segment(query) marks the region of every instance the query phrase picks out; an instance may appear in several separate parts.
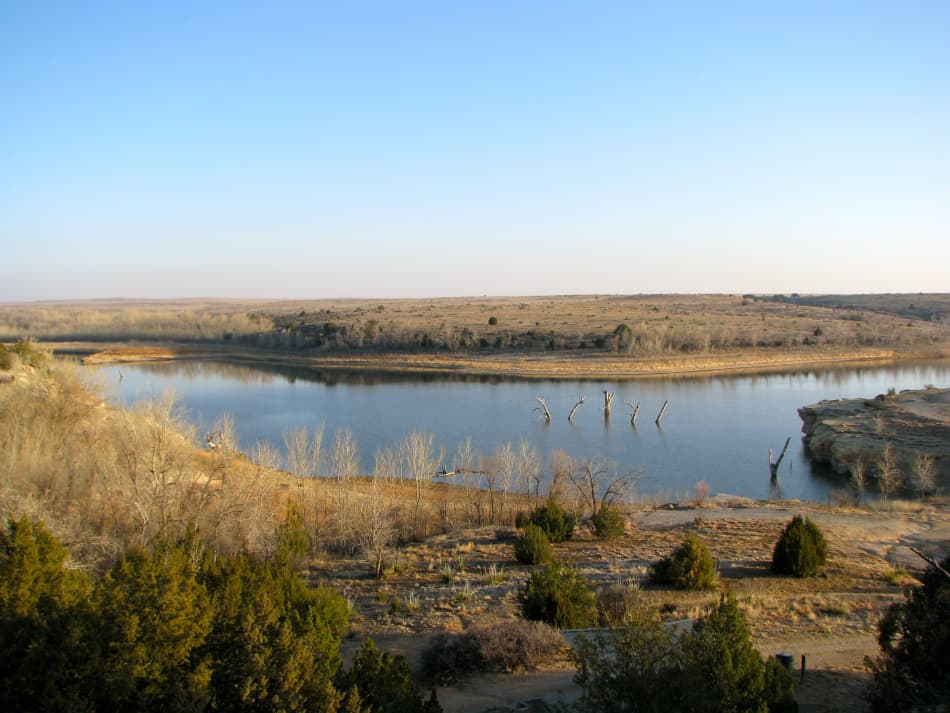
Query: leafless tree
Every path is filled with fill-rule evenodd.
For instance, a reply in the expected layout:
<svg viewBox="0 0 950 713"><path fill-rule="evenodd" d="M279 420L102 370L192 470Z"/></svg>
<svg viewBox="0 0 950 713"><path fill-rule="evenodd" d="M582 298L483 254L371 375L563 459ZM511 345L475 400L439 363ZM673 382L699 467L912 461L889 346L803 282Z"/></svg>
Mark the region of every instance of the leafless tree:
<svg viewBox="0 0 950 713"><path fill-rule="evenodd" d="M499 517L503 522L508 508L508 500L515 477L516 467L516 457L510 441L496 447L493 459L496 465L501 492L501 498L499 510Z"/></svg>
<svg viewBox="0 0 950 713"><path fill-rule="evenodd" d="M374 460L374 477L377 481L381 481L391 485L398 478L400 471L400 462L399 455L396 450L390 447L377 450Z"/></svg>
<svg viewBox="0 0 950 713"><path fill-rule="evenodd" d="M464 441L459 443L454 460L453 468L458 476L461 476L461 484L468 489L467 496L463 499L467 520L480 526L483 518L486 495L485 491L480 487L483 468L481 458L474 450L470 436Z"/></svg>
<svg viewBox="0 0 950 713"><path fill-rule="evenodd" d="M558 501L562 501L565 497L567 493L567 488L572 476L574 468L574 464L572 459L563 449L557 449L551 453L549 459L550 463L551 481L549 488L548 497L553 500Z"/></svg>
<svg viewBox="0 0 950 713"><path fill-rule="evenodd" d="M877 461L877 473L878 487L885 502L886 503L890 494L894 492L899 485L900 473L895 452L891 443L886 443L879 455Z"/></svg>
<svg viewBox="0 0 950 713"><path fill-rule="evenodd" d="M357 538L360 550L368 557L376 578L381 578L386 556L393 542L396 533L395 520L391 509L388 505L382 488L382 484L378 479L374 478L369 496L362 501L357 532Z"/></svg>
<svg viewBox="0 0 950 713"><path fill-rule="evenodd" d="M413 536L424 536L428 535L428 513L426 507L426 494L431 484L439 464L442 460L442 453L434 450L432 434L425 434L414 431L407 436L402 445L403 460L406 474L413 480L415 487L415 495L412 518Z"/></svg>
<svg viewBox="0 0 950 713"><path fill-rule="evenodd" d="M313 429L312 436L304 426L284 433L283 438L287 455L289 470L302 477L313 477L319 475L322 456L322 444L325 425L321 424Z"/></svg>
<svg viewBox="0 0 950 713"><path fill-rule="evenodd" d="M336 431L333 449L331 457L334 476L338 479L344 480L359 474L359 456L357 443L350 429L346 428Z"/></svg>
<svg viewBox="0 0 950 713"><path fill-rule="evenodd" d="M519 444L517 468L518 476L523 488L529 497L529 503L537 498L540 485L541 458L536 448L527 439L522 439Z"/></svg>
<svg viewBox="0 0 950 713"><path fill-rule="evenodd" d="M582 462L579 468L571 473L570 480L584 508L592 515L598 512L602 507L606 507L616 502L622 502L625 498L628 490L640 475L629 472L621 477L611 473L611 469L605 461L597 459L590 459Z"/></svg>
<svg viewBox="0 0 950 713"><path fill-rule="evenodd" d="M935 488L936 460L932 454L927 454L921 453L916 455L913 464L913 472L914 486L920 498L933 492Z"/></svg>
<svg viewBox="0 0 950 713"><path fill-rule="evenodd" d="M136 544L145 545L154 539L174 536L193 523L211 493L210 476L196 476L192 465L194 434L177 416L173 396L165 395L159 400L147 402L134 411L124 412L117 447L118 458L115 481L137 529Z"/></svg>
<svg viewBox="0 0 950 713"><path fill-rule="evenodd" d="M859 503L863 500L864 492L866 488L867 472L867 465L863 458L857 457L852 463L850 468L851 474L851 483L856 493L857 498Z"/></svg>

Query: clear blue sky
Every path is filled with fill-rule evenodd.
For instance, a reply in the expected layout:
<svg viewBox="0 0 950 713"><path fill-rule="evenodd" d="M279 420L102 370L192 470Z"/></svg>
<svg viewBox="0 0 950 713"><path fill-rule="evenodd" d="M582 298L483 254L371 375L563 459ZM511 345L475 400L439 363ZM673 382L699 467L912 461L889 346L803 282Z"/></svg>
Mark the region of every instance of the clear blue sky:
<svg viewBox="0 0 950 713"><path fill-rule="evenodd" d="M204 296L271 297L411 296L617 292L821 292L950 291L950 2L465 2L56 2L5 0L0 10L0 300Z"/></svg>

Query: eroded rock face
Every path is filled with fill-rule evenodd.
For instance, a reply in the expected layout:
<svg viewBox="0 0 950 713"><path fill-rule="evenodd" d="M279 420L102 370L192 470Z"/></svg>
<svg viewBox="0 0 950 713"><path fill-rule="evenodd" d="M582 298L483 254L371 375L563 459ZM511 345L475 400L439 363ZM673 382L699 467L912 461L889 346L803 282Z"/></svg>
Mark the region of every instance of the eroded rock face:
<svg viewBox="0 0 950 713"><path fill-rule="evenodd" d="M845 399L819 402L799 409L807 449L816 461L829 463L838 473L851 474L859 461L863 463L869 478L874 480L884 448L890 446L905 488L915 489L916 462L919 455L933 456L935 486L945 490L950 482L950 389L926 389L879 396L872 399Z"/></svg>

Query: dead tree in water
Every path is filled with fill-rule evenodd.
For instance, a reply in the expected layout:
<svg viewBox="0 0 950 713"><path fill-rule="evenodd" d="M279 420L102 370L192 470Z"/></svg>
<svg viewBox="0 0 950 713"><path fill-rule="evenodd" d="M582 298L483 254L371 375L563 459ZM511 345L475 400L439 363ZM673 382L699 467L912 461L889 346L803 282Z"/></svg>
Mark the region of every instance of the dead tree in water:
<svg viewBox="0 0 950 713"><path fill-rule="evenodd" d="M773 462L773 452L771 448L769 450L769 462L770 472L772 479L776 479L778 474L779 467L785 455L790 442L790 437L788 437L782 450L776 462Z"/></svg>
<svg viewBox="0 0 950 713"><path fill-rule="evenodd" d="M614 397L614 393L605 390L603 391L604 397L604 411L605 417L609 417L611 409L611 403Z"/></svg>
<svg viewBox="0 0 950 713"><path fill-rule="evenodd" d="M538 403L539 401L540 406L535 409L540 411L543 417L547 423L551 423L551 415L549 410L543 398L540 395L537 399Z"/></svg>
<svg viewBox="0 0 950 713"><path fill-rule="evenodd" d="M568 418L569 422L573 424L573 418L577 409L585 402L585 397L582 396L578 402L574 405L569 414Z"/></svg>
<svg viewBox="0 0 950 713"><path fill-rule="evenodd" d="M631 415L631 425L636 428L636 420L640 406L639 400L635 405L625 400L624 403L629 406L632 410Z"/></svg>
<svg viewBox="0 0 950 713"><path fill-rule="evenodd" d="M668 400L665 400L663 405L657 417L655 422L657 426L660 426L660 422L663 417L668 405Z"/></svg>

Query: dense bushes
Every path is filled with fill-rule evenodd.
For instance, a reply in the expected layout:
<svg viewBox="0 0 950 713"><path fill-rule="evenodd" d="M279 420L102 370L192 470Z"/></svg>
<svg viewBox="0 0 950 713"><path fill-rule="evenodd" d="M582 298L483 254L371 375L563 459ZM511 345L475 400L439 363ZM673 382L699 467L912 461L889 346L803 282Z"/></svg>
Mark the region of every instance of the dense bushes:
<svg viewBox="0 0 950 713"><path fill-rule="evenodd" d="M584 579L576 569L555 562L547 565L543 571L533 573L519 595L522 613L528 619L543 621L558 627L567 629L580 628L593 625L596 620L596 611L594 595Z"/></svg>
<svg viewBox="0 0 950 713"><path fill-rule="evenodd" d="M423 656L423 667L428 676L440 684L454 683L475 672L507 672L535 670L544 662L564 648L565 642L558 632L548 625L537 621L513 620L499 625L476 625L459 634L440 634Z"/></svg>
<svg viewBox="0 0 950 713"><path fill-rule="evenodd" d="M530 521L542 529L552 543L560 543L572 538L575 525L575 517L566 511L553 499L549 499L545 504L535 509L530 516Z"/></svg>
<svg viewBox="0 0 950 713"><path fill-rule="evenodd" d="M821 530L809 519L796 515L784 530L773 550L772 567L773 571L780 574L789 574L799 577L814 576L827 561L827 545Z"/></svg>
<svg viewBox="0 0 950 713"><path fill-rule="evenodd" d="M881 655L875 662L867 661L874 674L870 694L873 713L933 710L941 710L940 705L950 701L950 670L947 659L950 648L950 572L950 555L939 564L943 571L932 564L922 576L922 585L906 593L904 601L891 606L880 623L878 640L881 648Z"/></svg>
<svg viewBox="0 0 950 713"><path fill-rule="evenodd" d="M553 549L544 531L536 525L530 523L525 526L523 531L516 541L514 547L516 559L523 564L537 564L549 562L554 558Z"/></svg>
<svg viewBox="0 0 950 713"><path fill-rule="evenodd" d="M694 713L733 711L791 713L796 710L790 673L773 662L765 663L753 647L747 625L732 595L723 597L718 605L696 623L692 631L680 634L645 612L637 612L625 626L610 629L591 637L581 637L575 647L578 671L574 679L584 690L576 709L591 713L684 711Z"/></svg>
<svg viewBox="0 0 950 713"><path fill-rule="evenodd" d="M660 560L652 566L651 577L654 582L660 584L669 584L681 589L700 590L715 589L718 583L715 564L708 548L694 533L689 533L678 547L667 557Z"/></svg>
<svg viewBox="0 0 950 713"><path fill-rule="evenodd" d="M593 514L591 520L595 535L602 538L609 539L620 537L624 534L624 521L622 515L616 510L603 503L599 510Z"/></svg>
<svg viewBox="0 0 950 713"><path fill-rule="evenodd" d="M26 519L10 521L0 535L0 710L151 711L247 710L264 711L306 710L324 713L358 709L372 713L439 710L435 701L425 704L403 665L381 656L379 666L357 658L355 672L341 673L340 638L349 622L345 600L327 588L309 588L287 564L288 558L281 550L268 562L246 554L233 557L204 555L195 539L127 551L98 582L85 571L67 568L67 552L42 525Z"/></svg>

